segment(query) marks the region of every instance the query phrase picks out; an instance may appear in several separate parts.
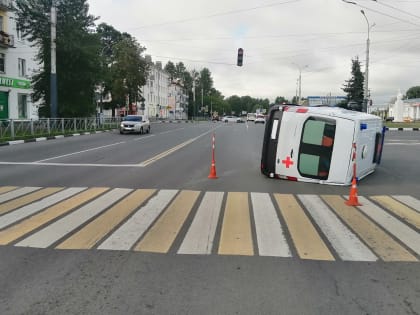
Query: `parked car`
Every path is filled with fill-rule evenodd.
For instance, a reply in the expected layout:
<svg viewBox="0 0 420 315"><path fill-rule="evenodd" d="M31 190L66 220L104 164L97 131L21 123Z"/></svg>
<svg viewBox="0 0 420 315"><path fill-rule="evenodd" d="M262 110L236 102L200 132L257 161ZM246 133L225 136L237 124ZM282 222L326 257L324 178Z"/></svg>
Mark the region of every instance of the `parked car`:
<svg viewBox="0 0 420 315"><path fill-rule="evenodd" d="M223 122L227 123L232 122L242 122L241 118L236 116L224 116L223 118Z"/></svg>
<svg viewBox="0 0 420 315"><path fill-rule="evenodd" d="M390 116L392 117L387 117L385 120L388 122L392 122L394 119L394 117Z"/></svg>
<svg viewBox="0 0 420 315"><path fill-rule="evenodd" d="M120 126L120 134L129 133L137 133L141 134L146 133L150 133L151 130L150 123L149 119L144 115L128 115L124 117L123 118L123 119Z"/></svg>

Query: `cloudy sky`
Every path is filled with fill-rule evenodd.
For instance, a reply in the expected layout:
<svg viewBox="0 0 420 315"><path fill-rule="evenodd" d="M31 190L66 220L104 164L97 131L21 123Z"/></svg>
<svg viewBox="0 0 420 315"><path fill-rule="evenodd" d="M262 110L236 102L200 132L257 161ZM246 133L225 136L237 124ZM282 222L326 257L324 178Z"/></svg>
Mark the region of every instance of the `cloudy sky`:
<svg viewBox="0 0 420 315"><path fill-rule="evenodd" d="M116 29L130 33L147 49L146 53L152 55L153 61L162 61L163 65L169 60L176 62L183 61L189 70L209 68L213 77L215 87L226 96L236 95L269 98L272 102L277 95L291 99L297 92L299 71L302 75L302 96L344 95L341 88L345 80L351 77L351 58L359 57L364 72L366 56L366 41L370 24L370 38L369 87L374 105L386 104L400 89L404 94L410 86L420 85L420 1L410 0L356 0L346 3L341 0L213 0L184 0L180 1L160 0L88 0L91 14L100 17L98 23L103 22L113 25ZM239 47L244 49L244 67L236 67L236 54Z"/></svg>

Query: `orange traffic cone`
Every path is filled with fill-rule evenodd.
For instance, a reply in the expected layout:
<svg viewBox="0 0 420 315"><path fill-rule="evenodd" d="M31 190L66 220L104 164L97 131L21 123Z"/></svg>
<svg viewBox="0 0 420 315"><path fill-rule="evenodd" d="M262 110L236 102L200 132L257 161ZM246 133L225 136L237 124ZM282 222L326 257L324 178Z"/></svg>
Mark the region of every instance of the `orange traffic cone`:
<svg viewBox="0 0 420 315"><path fill-rule="evenodd" d="M216 174L216 171L215 162L216 161L212 160L210 171L210 173L208 177L210 179L216 179L218 178Z"/></svg>
<svg viewBox="0 0 420 315"><path fill-rule="evenodd" d="M362 205L358 202L357 189L357 182L356 177L353 177L352 184L350 191L349 200L345 202L346 205L353 206L360 206Z"/></svg>
<svg viewBox="0 0 420 315"><path fill-rule="evenodd" d="M218 178L216 174L215 157L215 136L213 133L212 142L212 160L211 164L210 173L208 177L210 179L216 179Z"/></svg>

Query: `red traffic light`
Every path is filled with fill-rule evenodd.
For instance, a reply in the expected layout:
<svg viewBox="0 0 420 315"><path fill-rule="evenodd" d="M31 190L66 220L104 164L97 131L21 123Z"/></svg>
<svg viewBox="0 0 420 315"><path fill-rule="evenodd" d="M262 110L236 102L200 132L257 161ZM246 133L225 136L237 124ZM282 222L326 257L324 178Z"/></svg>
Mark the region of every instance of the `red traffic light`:
<svg viewBox="0 0 420 315"><path fill-rule="evenodd" d="M237 66L242 66L243 64L243 49L241 48L238 49L237 62Z"/></svg>

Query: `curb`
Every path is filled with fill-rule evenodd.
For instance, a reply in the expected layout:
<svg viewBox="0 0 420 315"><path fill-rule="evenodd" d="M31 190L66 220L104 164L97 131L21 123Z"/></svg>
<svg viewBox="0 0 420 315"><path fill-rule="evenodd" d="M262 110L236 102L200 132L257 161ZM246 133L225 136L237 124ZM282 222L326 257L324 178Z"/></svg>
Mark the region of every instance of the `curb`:
<svg viewBox="0 0 420 315"><path fill-rule="evenodd" d="M87 135L103 133L107 132L111 132L114 130L106 130L102 131L96 131L79 133L60 135L53 136L34 138L22 140L16 140L5 142L0 143L0 147L3 146L13 145L27 143L38 142L50 140L60 139L69 137L73 137Z"/></svg>
<svg viewBox="0 0 420 315"><path fill-rule="evenodd" d="M390 128L386 127L386 130L389 131L419 131L420 128L401 128L403 127L397 128Z"/></svg>

